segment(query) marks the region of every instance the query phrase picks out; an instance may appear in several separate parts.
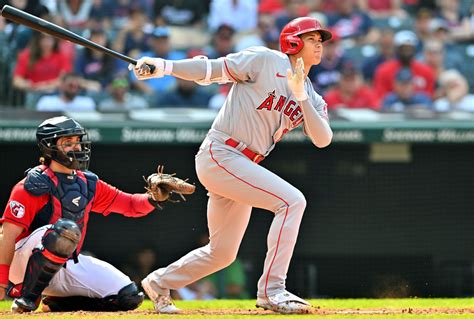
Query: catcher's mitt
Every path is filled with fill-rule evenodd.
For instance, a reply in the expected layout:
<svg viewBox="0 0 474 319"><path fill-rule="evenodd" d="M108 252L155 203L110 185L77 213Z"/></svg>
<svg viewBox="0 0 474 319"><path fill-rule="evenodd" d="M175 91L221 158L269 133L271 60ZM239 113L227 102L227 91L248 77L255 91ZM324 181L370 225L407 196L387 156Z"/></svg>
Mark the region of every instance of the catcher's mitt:
<svg viewBox="0 0 474 319"><path fill-rule="evenodd" d="M148 176L145 180L147 182L147 186L145 188L147 192L155 202L160 202L171 201L170 196L174 193L180 195L183 200L186 200L183 195L188 195L192 194L195 190L195 185L190 184L186 182L187 180L183 180L177 177L175 177L175 173L171 174L167 174L163 173L164 166L158 165L157 169L157 173L152 174Z"/></svg>

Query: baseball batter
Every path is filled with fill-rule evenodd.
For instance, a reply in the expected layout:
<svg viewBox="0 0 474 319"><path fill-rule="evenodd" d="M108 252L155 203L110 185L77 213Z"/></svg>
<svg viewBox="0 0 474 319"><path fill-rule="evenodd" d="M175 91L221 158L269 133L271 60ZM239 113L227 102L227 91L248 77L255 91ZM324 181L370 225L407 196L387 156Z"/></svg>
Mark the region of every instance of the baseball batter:
<svg viewBox="0 0 474 319"><path fill-rule="evenodd" d="M275 174L257 164L272 152L277 142L288 132L302 125L305 133L317 147L324 147L330 144L333 132L329 126L325 102L313 89L307 75L311 66L320 63L323 50L323 42L331 39L331 33L323 29L316 19L305 17L295 19L285 26L280 35L282 53L262 47L255 47L214 60L200 59L173 61L147 57L140 59L133 71L139 80L170 75L204 84L233 82L232 89L195 157L196 169L200 182L207 188L209 198L207 212L210 243L189 253L169 266L152 272L141 282L145 291L154 302L156 311L163 313L174 313L179 311L170 298L170 289L178 289L227 266L234 261L250 218L252 207L262 208L273 212L274 218L269 231L267 242L268 248L262 274L258 282L257 306L282 313L304 313L311 309L309 303L286 290L285 281L306 204L305 198L299 190ZM147 64L156 67L152 74Z"/></svg>
<svg viewBox="0 0 474 319"><path fill-rule="evenodd" d="M151 194L130 194L123 192L99 179L96 175L87 170L92 149L85 130L77 121L63 116L47 119L37 127L36 138L42 154L41 165L29 170L25 178L14 186L2 218L3 233L0 237L0 301L8 293L14 300L12 304L12 312L27 312L36 310L43 294L43 303L52 311L74 311L78 310L101 311L114 311L135 309L142 303L144 296L128 276L106 262L80 253L87 229L89 214L92 211L105 215L115 212L128 217L141 217L153 212L166 197L156 199L163 193ZM159 172L150 176L148 180L158 179ZM180 180L175 177L171 182L177 184ZM149 187L155 188L150 180Z"/></svg>

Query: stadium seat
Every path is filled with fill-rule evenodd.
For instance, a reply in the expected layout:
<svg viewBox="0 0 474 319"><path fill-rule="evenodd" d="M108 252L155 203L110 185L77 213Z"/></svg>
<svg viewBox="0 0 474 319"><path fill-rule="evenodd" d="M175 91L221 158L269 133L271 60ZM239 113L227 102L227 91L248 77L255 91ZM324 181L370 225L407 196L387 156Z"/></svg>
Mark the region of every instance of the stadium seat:
<svg viewBox="0 0 474 319"><path fill-rule="evenodd" d="M389 18L372 18L373 26L374 27L378 29L392 29L396 31L404 29L413 29L413 22L411 18L401 18L393 16Z"/></svg>
<svg viewBox="0 0 474 319"><path fill-rule="evenodd" d="M460 71L467 79L469 83L471 93L474 92L474 44L457 44L455 48L461 56L463 60L463 67Z"/></svg>
<svg viewBox="0 0 474 319"><path fill-rule="evenodd" d="M378 53L377 52L377 48L373 45L363 45L357 46L358 45L350 47L345 48L344 52L346 57L347 57L356 64L356 65L361 66L362 62L367 58L373 56Z"/></svg>

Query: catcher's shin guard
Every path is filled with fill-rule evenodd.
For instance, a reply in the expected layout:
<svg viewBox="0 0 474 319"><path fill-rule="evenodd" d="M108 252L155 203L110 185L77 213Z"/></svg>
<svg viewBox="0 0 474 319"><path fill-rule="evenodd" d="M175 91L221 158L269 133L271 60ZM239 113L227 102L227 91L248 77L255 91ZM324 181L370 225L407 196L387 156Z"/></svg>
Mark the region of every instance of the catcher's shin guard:
<svg viewBox="0 0 474 319"><path fill-rule="evenodd" d="M19 312L27 312L36 310L39 304L41 295L43 291L49 284L54 275L58 272L72 254L76 248L81 236L81 232L78 226L74 222L60 219L53 227L46 232L42 239L42 247L35 248L28 262L23 282L21 293L21 297L14 300L12 310Z"/></svg>
<svg viewBox="0 0 474 319"><path fill-rule="evenodd" d="M132 282L132 283L122 288L117 295L114 295L103 298L93 298L81 296L63 297L47 296L43 298L43 304L48 306L50 310L56 312L77 311L81 310L86 311L126 311L138 308L144 300L144 294L138 290L136 284Z"/></svg>

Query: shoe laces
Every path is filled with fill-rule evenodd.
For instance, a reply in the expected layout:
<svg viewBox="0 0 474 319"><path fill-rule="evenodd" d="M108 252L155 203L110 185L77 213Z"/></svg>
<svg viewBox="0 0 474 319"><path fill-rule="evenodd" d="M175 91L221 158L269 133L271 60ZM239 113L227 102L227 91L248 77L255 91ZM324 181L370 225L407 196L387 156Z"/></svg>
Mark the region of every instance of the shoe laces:
<svg viewBox="0 0 474 319"><path fill-rule="evenodd" d="M157 299L156 304L160 307L168 306L169 305L173 305L173 302L170 296L166 295L160 295Z"/></svg>

